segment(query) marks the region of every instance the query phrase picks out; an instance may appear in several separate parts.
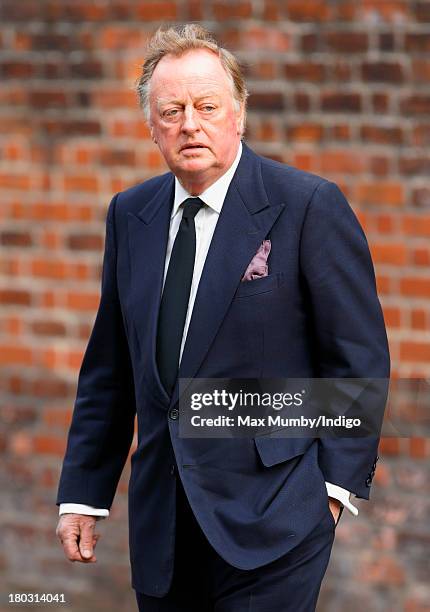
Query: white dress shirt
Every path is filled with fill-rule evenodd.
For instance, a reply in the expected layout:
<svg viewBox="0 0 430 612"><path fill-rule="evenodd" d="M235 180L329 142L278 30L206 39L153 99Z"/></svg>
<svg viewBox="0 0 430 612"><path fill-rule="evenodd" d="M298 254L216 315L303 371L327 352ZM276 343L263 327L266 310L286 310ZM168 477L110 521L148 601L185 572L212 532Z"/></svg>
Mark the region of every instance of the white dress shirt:
<svg viewBox="0 0 430 612"><path fill-rule="evenodd" d="M195 262L181 346L179 361L181 359L199 283L206 258L215 228L230 184L240 160L242 152L242 143L240 142L236 157L229 169L216 181L198 196L206 205L199 210L195 218L196 236L196 249ZM182 202L188 198L194 197L187 192L175 176L175 193L170 222L169 234L165 262L163 288L175 238L182 218ZM109 516L109 510L96 508L82 504L61 503L58 514L73 513L92 515L102 518ZM358 515L358 510L350 501L350 492L337 485L326 482L328 496L338 499L352 514Z"/></svg>

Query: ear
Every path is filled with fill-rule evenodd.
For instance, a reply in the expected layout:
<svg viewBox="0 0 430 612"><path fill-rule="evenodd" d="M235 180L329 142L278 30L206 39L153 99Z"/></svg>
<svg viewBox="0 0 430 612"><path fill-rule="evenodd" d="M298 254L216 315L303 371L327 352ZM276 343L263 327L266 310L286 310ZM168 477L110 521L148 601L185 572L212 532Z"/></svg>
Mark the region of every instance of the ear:
<svg viewBox="0 0 430 612"><path fill-rule="evenodd" d="M157 141L155 137L154 132L153 126L149 125L150 131L150 135L152 140L156 145L157 143Z"/></svg>
<svg viewBox="0 0 430 612"><path fill-rule="evenodd" d="M240 110L238 112L236 121L237 129L237 133L238 135L242 135L244 130L244 119L245 111L244 104L241 104Z"/></svg>

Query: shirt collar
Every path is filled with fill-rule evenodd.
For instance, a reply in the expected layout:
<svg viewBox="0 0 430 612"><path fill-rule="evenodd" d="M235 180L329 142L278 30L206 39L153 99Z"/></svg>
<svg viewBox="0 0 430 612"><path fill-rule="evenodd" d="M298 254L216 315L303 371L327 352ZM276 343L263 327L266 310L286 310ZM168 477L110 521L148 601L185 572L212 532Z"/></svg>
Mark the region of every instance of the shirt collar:
<svg viewBox="0 0 430 612"><path fill-rule="evenodd" d="M229 169L203 192L198 197L207 205L219 214L221 212L222 206L232 179L240 160L242 152L242 144L240 140L236 157ZM171 217L172 218L176 215L182 202L189 197L196 197L190 195L181 184L175 175L175 194L173 207Z"/></svg>

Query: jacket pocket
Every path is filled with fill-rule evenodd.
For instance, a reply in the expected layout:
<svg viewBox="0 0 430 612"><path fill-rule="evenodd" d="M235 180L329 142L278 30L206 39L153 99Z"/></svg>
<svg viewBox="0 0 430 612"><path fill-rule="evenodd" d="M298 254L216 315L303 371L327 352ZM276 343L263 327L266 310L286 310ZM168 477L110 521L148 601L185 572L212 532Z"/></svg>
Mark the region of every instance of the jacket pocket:
<svg viewBox="0 0 430 612"><path fill-rule="evenodd" d="M305 453L316 440L315 438L275 438L267 436L256 436L254 440L258 454L264 466L269 467L289 460Z"/></svg>
<svg viewBox="0 0 430 612"><path fill-rule="evenodd" d="M238 288L235 293L234 298L239 298L266 292L278 287L281 275L281 273L276 273L256 279L248 281L241 281Z"/></svg>

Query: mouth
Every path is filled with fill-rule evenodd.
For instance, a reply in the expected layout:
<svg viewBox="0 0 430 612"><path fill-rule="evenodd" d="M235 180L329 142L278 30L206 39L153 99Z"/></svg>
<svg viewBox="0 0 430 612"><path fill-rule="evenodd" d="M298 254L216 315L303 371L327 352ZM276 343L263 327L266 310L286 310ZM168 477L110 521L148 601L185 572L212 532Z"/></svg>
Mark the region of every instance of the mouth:
<svg viewBox="0 0 430 612"><path fill-rule="evenodd" d="M188 151L194 151L203 150L207 148L207 147L201 144L189 144L182 147L180 148L181 152Z"/></svg>

